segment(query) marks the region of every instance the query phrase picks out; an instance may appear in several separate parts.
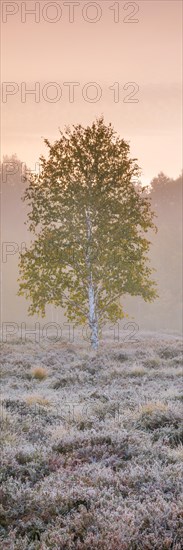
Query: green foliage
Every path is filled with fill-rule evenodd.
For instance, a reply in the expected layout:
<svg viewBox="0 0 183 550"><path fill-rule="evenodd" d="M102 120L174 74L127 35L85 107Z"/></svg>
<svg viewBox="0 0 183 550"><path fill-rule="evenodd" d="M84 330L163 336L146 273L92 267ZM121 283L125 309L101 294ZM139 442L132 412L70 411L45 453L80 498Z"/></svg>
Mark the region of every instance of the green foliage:
<svg viewBox="0 0 183 550"><path fill-rule="evenodd" d="M40 313L44 316L46 304L50 303L65 308L68 319L80 324L86 323L89 316L88 287L91 276L95 295L95 303L99 327L107 320L115 321L125 316L119 301L120 297L125 294L142 296L145 301L152 301L156 296L155 284L150 278L152 271L148 264L147 255L151 244L145 235L149 229L156 230L150 205L150 200L143 189L132 182L141 174L135 159L129 159L129 145L122 139L116 136L111 124L105 125L102 116L89 127L84 128L80 125L73 126L73 130L67 127L64 133L60 131L60 139L52 145L45 139L49 152L49 158L40 157L41 165L40 175L31 176L24 197L30 208L28 216L30 224L29 228L35 237L26 253L21 254L20 267L20 284L19 295L24 295L31 300L29 314ZM90 234L87 225L88 215L90 220Z"/></svg>

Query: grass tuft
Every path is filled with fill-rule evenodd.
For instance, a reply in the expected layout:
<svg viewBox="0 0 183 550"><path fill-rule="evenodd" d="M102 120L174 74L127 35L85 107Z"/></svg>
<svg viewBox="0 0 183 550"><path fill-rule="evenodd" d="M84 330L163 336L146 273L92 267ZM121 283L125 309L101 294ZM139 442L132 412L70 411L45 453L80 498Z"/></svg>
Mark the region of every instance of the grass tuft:
<svg viewBox="0 0 183 550"><path fill-rule="evenodd" d="M35 380L39 380L41 381L45 379L46 377L47 379L47 370L43 367L34 367L36 368L32 369L31 373L33 378L37 379Z"/></svg>
<svg viewBox="0 0 183 550"><path fill-rule="evenodd" d="M47 399L41 396L36 395L32 395L26 398L26 403L31 406L31 405L38 404L42 406L46 406L50 405L50 401Z"/></svg>

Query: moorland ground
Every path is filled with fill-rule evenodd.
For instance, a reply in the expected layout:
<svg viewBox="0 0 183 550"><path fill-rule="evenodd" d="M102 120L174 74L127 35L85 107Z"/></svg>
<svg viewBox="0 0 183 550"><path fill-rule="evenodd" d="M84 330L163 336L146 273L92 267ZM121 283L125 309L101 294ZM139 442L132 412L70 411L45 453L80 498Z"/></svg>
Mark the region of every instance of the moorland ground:
<svg viewBox="0 0 183 550"><path fill-rule="evenodd" d="M163 550L168 549L181 550L183 537L183 501L182 482L183 438L182 412L183 396L181 392L182 374L182 345L180 337L160 336L142 337L133 342L103 342L98 352L94 353L78 341L71 344L64 341L43 346L30 341L23 344L20 340L1 344L1 479L0 500L1 530L0 534L1 548L13 550Z"/></svg>

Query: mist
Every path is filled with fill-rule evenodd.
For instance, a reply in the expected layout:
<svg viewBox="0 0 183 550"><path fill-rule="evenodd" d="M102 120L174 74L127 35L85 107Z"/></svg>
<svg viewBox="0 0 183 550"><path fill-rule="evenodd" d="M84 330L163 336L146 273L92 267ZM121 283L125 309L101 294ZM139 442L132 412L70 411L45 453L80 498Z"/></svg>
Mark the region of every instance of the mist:
<svg viewBox="0 0 183 550"><path fill-rule="evenodd" d="M182 326L182 175L173 180L162 172L152 179L148 192L151 198L152 209L155 213L154 222L158 229L158 233L151 232L148 236L151 243L149 258L151 265L155 270L153 276L157 283L158 298L152 303L145 303L140 297L122 296L121 301L125 312L129 314L128 323L132 323L132 328L142 331L150 331L181 332ZM26 203L21 200L27 185L23 177L28 176L30 171L26 164L19 160L15 153L11 156L5 156L1 165L1 177L2 183L1 206L2 249L1 320L2 324L11 323L15 324L8 330L16 333L23 323L28 328L35 329L35 322L43 326L47 323L58 323L64 337L69 338L69 328L63 309L48 305L46 309L46 317L42 319L36 315L29 317L28 312L29 302L24 298L17 295L19 286L18 282L19 270L19 254L29 247L32 237L26 224L28 208ZM119 323L121 331L126 326L127 320Z"/></svg>

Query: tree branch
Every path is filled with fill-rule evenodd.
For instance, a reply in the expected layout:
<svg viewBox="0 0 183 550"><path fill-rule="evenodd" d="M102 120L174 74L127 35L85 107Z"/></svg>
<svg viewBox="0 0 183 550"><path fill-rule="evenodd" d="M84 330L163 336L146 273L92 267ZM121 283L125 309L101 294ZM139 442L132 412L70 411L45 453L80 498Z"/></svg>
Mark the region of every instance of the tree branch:
<svg viewBox="0 0 183 550"><path fill-rule="evenodd" d="M71 303L69 304L73 304L78 307L79 310L85 315L87 315L87 312L82 308L75 303L74 300L69 299L65 294L65 293L62 292L62 296L65 298L66 302Z"/></svg>
<svg viewBox="0 0 183 550"><path fill-rule="evenodd" d="M105 307L100 310L102 314L102 312L105 312L106 306L107 308L109 304L110 306L110 303L114 302L117 298L121 297L121 293L117 295L109 301L108 301L106 305L105 303ZM99 317L100 320L101 316L101 314Z"/></svg>

